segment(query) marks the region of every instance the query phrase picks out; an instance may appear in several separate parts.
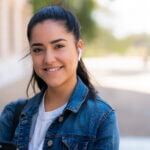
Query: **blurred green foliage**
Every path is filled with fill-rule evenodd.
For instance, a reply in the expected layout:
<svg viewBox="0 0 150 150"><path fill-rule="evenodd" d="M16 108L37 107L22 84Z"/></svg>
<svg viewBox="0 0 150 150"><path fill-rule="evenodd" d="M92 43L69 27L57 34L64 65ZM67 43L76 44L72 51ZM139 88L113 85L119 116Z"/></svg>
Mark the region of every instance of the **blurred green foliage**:
<svg viewBox="0 0 150 150"><path fill-rule="evenodd" d="M95 0L30 0L31 3L33 7L33 13L34 13L39 9L45 6L52 5L59 5L64 7L73 12L77 17L81 25L81 33L83 41L84 41L86 46L84 54L85 57L94 57L111 54L114 53L124 54L129 46L130 42L129 38L124 39L120 40L115 38L113 35L111 30L107 29L104 28L97 24L92 17L92 13L96 8L104 12L102 13L108 13L109 11L108 9L108 11L104 8L98 5Z"/></svg>
<svg viewBox="0 0 150 150"><path fill-rule="evenodd" d="M116 39L113 35L111 30L107 29L105 29L101 27L99 30L98 35L96 38L94 38L93 42L89 44L91 46L87 47L87 51L85 51L85 56L90 57L96 56L96 57L112 54L117 54L124 55L129 47L131 43L131 39L129 38L120 39Z"/></svg>

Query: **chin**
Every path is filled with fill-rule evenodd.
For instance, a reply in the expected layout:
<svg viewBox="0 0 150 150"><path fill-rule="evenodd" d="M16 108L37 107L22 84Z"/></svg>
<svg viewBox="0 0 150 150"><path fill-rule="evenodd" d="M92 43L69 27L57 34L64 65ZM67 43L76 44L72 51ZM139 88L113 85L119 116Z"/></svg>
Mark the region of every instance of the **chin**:
<svg viewBox="0 0 150 150"><path fill-rule="evenodd" d="M51 88L57 88L63 85L63 82L61 81L53 81L55 80L47 82L46 81L47 86Z"/></svg>

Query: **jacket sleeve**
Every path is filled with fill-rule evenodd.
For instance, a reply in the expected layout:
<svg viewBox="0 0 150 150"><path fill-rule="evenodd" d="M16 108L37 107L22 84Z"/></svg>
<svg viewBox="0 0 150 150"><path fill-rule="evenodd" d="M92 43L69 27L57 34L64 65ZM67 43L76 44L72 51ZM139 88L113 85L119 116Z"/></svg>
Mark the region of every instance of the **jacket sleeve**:
<svg viewBox="0 0 150 150"><path fill-rule="evenodd" d="M115 111L111 109L112 110L107 111L100 121L99 122L99 126L98 128L96 141L94 145L94 149L92 150L119 150L119 132L116 116Z"/></svg>
<svg viewBox="0 0 150 150"><path fill-rule="evenodd" d="M9 104L7 105L6 105L2 112L0 116L0 141L8 141L8 142L10 141L12 137L11 138L12 134L12 128L14 116L15 108L13 104Z"/></svg>

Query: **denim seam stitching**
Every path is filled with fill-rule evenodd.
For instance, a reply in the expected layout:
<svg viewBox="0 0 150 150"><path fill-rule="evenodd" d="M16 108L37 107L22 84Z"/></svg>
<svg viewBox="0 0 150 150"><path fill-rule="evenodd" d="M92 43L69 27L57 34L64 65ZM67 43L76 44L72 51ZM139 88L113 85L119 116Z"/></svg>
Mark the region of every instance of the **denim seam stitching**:
<svg viewBox="0 0 150 150"><path fill-rule="evenodd" d="M100 121L99 125L108 117L110 113L114 111L115 110L111 109L105 113Z"/></svg>

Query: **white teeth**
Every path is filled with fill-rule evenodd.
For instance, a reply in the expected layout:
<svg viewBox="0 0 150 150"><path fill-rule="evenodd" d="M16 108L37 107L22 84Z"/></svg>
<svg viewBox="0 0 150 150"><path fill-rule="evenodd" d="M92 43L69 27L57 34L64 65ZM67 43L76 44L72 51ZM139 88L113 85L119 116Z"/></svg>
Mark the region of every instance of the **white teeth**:
<svg viewBox="0 0 150 150"><path fill-rule="evenodd" d="M47 71L56 71L60 69L58 68L55 68L51 69L47 69Z"/></svg>

